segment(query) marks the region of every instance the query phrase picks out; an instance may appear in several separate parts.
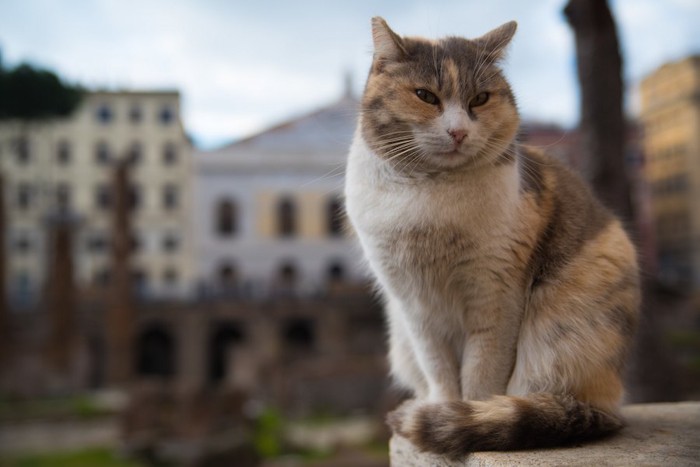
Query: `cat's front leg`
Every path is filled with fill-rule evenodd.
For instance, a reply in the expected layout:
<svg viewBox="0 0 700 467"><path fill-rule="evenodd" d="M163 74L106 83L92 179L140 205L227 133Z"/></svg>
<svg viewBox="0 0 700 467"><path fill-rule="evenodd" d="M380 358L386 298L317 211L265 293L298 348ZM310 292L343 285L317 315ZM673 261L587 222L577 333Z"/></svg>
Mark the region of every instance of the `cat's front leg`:
<svg viewBox="0 0 700 467"><path fill-rule="evenodd" d="M393 332L401 331L405 334L405 338L410 344L414 360L423 375L421 390L417 390L416 394L419 398L433 402L440 402L452 400L457 400L461 399L459 356L444 329L439 326L439 320L435 320L430 311L414 306L405 307L395 301L389 305L390 313L395 316L390 320L394 322Z"/></svg>
<svg viewBox="0 0 700 467"><path fill-rule="evenodd" d="M509 315L504 311L484 315L497 318L491 321L478 319L472 321L466 340L462 356L461 377L461 392L462 400L484 400L493 395L501 395L506 394L507 387L515 362L517 342L520 322L519 318L514 312Z"/></svg>

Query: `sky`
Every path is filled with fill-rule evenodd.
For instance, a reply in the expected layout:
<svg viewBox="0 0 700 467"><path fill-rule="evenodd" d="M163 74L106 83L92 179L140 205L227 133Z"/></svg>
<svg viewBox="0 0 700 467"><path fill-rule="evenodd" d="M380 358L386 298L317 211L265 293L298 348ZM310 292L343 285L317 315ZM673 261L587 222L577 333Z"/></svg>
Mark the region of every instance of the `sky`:
<svg viewBox="0 0 700 467"><path fill-rule="evenodd" d="M431 37L454 35L477 37L513 18L519 25L504 67L525 118L571 126L578 120L578 98L573 35L562 13L566 0L386 0L323 1L215 0L0 0L0 49L5 67L25 62L52 69L67 80L93 89L177 89L181 92L184 126L199 148L213 148L332 103L343 95L346 75L351 76L354 94L360 95L372 57L370 17L383 16L398 34ZM632 116L636 110L635 90L641 78L662 64L700 51L700 0L609 0L617 21L623 55L625 80L629 90L626 107Z"/></svg>

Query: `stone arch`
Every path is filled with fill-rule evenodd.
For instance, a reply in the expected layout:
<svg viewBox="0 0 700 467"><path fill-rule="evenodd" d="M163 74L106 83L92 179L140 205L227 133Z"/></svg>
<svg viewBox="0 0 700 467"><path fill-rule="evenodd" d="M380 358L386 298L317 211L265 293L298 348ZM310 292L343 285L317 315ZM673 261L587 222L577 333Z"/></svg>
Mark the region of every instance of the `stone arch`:
<svg viewBox="0 0 700 467"><path fill-rule="evenodd" d="M293 317L288 319L283 323L282 333L282 337L286 347L290 349L300 351L313 350L316 345L316 324L313 319L302 317Z"/></svg>
<svg viewBox="0 0 700 467"><path fill-rule="evenodd" d="M159 323L155 323L147 326L139 335L137 341L137 373L139 376L168 378L174 376L176 372L176 344L169 329L165 326Z"/></svg>
<svg viewBox="0 0 700 467"><path fill-rule="evenodd" d="M217 322L212 325L208 341L208 379L211 384L218 384L227 379L229 367L229 356L232 349L244 341L245 337L245 331L242 323L234 320Z"/></svg>

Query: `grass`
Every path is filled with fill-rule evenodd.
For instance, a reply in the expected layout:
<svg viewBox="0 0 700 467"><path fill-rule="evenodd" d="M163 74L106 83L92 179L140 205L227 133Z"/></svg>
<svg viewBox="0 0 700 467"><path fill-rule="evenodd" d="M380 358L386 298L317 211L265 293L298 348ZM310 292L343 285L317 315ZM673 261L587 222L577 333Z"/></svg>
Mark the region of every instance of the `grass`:
<svg viewBox="0 0 700 467"><path fill-rule="evenodd" d="M120 459L110 448L91 448L82 450L65 452L39 454L32 454L20 455L9 458L0 458L0 467L145 467L145 465L132 460Z"/></svg>

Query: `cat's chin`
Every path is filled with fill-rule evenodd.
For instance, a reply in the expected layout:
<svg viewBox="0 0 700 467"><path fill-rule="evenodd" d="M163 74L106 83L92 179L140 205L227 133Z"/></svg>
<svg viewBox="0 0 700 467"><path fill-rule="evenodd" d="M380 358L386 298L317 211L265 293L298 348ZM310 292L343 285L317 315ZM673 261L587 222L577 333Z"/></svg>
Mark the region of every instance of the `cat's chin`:
<svg viewBox="0 0 700 467"><path fill-rule="evenodd" d="M442 152L435 152L430 155L429 160L431 165L435 165L439 168L450 169L466 165L473 159L473 157L457 150L450 150Z"/></svg>

